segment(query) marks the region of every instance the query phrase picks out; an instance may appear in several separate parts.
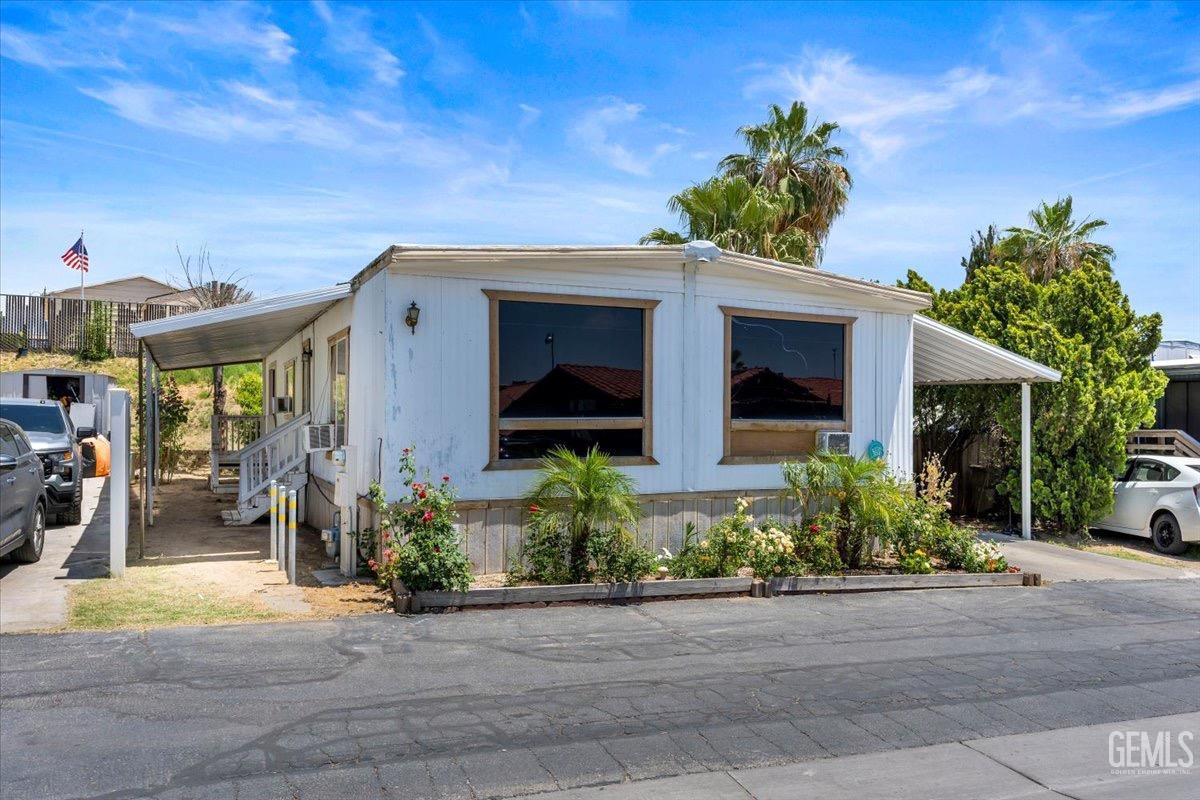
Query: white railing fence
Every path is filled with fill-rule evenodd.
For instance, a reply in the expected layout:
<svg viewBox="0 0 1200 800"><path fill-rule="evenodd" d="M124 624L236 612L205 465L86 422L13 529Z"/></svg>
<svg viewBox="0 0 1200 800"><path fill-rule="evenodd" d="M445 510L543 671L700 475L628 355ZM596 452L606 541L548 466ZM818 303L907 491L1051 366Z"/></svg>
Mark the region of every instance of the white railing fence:
<svg viewBox="0 0 1200 800"><path fill-rule="evenodd" d="M239 450L239 503L244 503L268 489L272 480L276 480L303 463L306 456L303 427L309 422L310 414L302 414Z"/></svg>
<svg viewBox="0 0 1200 800"><path fill-rule="evenodd" d="M1200 442L1184 431L1172 429L1137 430L1130 434L1127 445L1127 452L1131 454L1160 455L1173 455L1200 458Z"/></svg>

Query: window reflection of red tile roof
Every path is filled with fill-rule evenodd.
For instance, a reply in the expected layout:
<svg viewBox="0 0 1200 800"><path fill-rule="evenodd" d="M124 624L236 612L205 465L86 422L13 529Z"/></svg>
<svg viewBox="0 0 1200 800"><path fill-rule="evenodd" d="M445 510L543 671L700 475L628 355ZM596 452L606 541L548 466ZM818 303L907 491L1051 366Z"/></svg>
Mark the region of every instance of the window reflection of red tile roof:
<svg viewBox="0 0 1200 800"><path fill-rule="evenodd" d="M791 377L779 376L791 382L821 399L835 405L842 405L843 379L823 377ZM731 388L735 388L750 379L766 373L774 375L779 375L768 368L762 367L753 367L736 371L731 376Z"/></svg>
<svg viewBox="0 0 1200 800"><path fill-rule="evenodd" d="M536 383L529 381L520 381L509 385L500 387L499 392L498 405L501 412L527 392Z"/></svg>
<svg viewBox="0 0 1200 800"><path fill-rule="evenodd" d="M562 364L555 368L584 382L615 399L630 400L641 398L643 391L643 377L642 370L591 365Z"/></svg>

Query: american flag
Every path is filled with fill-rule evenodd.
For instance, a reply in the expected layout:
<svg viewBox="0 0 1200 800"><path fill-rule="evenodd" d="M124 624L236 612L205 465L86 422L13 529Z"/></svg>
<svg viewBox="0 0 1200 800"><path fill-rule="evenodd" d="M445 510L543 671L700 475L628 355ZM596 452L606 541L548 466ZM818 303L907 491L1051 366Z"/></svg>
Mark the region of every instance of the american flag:
<svg viewBox="0 0 1200 800"><path fill-rule="evenodd" d="M89 264L88 253L81 234L79 239L61 256L61 260L69 267L73 269L77 269L87 272Z"/></svg>

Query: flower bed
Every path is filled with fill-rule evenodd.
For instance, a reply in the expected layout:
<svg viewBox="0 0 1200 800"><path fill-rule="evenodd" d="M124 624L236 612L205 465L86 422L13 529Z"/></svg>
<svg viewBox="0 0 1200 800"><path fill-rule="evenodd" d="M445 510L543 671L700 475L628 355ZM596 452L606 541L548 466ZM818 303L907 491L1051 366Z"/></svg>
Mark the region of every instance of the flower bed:
<svg viewBox="0 0 1200 800"><path fill-rule="evenodd" d="M583 456L561 449L550 454L527 497L530 521L523 538L520 556L511 563L506 584L472 588L470 569L455 527L454 493L448 475L418 483L411 450L405 450L400 469L408 495L402 503L388 504L377 486L371 490L379 511L381 559L369 562L382 585L392 587L398 611L541 605L564 603L620 603L662 599L934 588L1035 585L1040 581L1009 565L995 544L978 541L971 530L953 524L947 513L950 478L931 460L914 486L889 475L881 462L828 453L815 454L805 462L783 464L786 493L804 513L800 524L753 518L748 500L738 497L734 511L700 535L692 524L686 526L680 551L655 554L639 544L635 535L638 506L633 480L613 467L608 458L594 449Z"/></svg>

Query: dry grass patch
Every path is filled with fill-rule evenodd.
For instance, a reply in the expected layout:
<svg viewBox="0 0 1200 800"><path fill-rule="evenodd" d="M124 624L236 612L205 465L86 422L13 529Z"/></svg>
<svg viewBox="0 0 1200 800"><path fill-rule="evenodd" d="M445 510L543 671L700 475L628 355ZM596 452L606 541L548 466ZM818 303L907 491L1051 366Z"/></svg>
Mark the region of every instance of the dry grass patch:
<svg viewBox="0 0 1200 800"><path fill-rule="evenodd" d="M92 580L73 587L70 594L67 628L71 630L106 630L124 628L149 628L182 625L201 625L267 621L285 618L285 614L270 609L252 599L227 595L217 584L182 579L179 575L154 567L130 567L122 578Z"/></svg>

